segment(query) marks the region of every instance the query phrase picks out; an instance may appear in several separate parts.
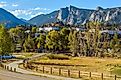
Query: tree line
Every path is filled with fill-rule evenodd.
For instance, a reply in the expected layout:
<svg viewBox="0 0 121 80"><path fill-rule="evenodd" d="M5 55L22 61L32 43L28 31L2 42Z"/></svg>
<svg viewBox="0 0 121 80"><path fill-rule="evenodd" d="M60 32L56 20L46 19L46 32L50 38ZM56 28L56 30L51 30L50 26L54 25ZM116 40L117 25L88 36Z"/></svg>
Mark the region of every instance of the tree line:
<svg viewBox="0 0 121 80"><path fill-rule="evenodd" d="M114 35L111 35L106 33L104 34L100 33L102 25L101 23L97 22L89 22L86 26L86 30L82 31L78 31L74 30L64 27L59 31L51 30L53 31L45 32L39 32L39 36L35 37L35 34L38 33L37 30L38 28L33 26L30 33L25 33L25 29L21 27L12 28L7 30L1 24L0 29L0 54L2 54L2 55L7 53L16 52L16 50L17 48L21 48L20 51L23 52L43 52L41 51L56 53L64 52L62 53L70 52L72 56L93 56L97 57L112 56L112 57L116 55L120 55L121 51L121 43L120 34L119 36L116 32ZM20 47L16 47L19 45Z"/></svg>

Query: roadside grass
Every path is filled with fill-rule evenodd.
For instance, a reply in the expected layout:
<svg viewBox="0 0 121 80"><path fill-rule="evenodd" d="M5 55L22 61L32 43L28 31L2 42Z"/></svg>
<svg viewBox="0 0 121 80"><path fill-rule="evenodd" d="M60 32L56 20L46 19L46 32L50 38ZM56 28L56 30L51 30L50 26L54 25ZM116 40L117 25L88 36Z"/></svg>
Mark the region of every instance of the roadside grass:
<svg viewBox="0 0 121 80"><path fill-rule="evenodd" d="M15 55L17 59L25 59L31 57L35 54L37 53L21 53L15 54L14 52L14 56Z"/></svg>

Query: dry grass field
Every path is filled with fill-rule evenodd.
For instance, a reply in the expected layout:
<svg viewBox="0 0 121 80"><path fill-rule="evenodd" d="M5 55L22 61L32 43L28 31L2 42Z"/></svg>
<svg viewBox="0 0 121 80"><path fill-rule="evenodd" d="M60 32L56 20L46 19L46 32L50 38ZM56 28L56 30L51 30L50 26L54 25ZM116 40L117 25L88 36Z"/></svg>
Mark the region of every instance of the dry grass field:
<svg viewBox="0 0 121 80"><path fill-rule="evenodd" d="M60 67L63 69L67 69L78 70L88 72L104 73L105 74L113 74L121 76L121 59L104 58L86 57L69 57L69 59L63 60L53 59L49 59L45 56L43 57L42 57L34 61L31 61L35 63L35 65L41 66L42 65L49 66L50 68L50 66L59 68Z"/></svg>

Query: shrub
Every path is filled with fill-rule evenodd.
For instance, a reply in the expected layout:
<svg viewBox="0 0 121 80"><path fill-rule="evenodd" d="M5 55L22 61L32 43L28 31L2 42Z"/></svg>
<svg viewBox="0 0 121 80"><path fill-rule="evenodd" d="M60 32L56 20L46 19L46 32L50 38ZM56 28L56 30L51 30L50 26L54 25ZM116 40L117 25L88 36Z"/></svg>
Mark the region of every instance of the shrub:
<svg viewBox="0 0 121 80"><path fill-rule="evenodd" d="M69 56L62 54L51 54L47 56L49 59L53 59L64 60L69 60L70 59Z"/></svg>

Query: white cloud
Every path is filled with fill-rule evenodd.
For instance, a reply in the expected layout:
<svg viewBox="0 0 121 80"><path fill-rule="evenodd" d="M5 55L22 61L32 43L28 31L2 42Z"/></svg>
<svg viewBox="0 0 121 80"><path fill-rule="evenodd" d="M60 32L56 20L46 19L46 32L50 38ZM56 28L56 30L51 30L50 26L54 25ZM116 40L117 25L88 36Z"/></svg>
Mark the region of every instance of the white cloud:
<svg viewBox="0 0 121 80"><path fill-rule="evenodd" d="M12 4L13 7L17 7L19 5L17 4Z"/></svg>
<svg viewBox="0 0 121 80"><path fill-rule="evenodd" d="M33 8L30 10L36 10L34 11L39 10L47 11L51 9L44 8L36 7L37 8Z"/></svg>
<svg viewBox="0 0 121 80"><path fill-rule="evenodd" d="M16 16L23 15L31 15L32 13L32 11L30 10L21 10L23 9L19 10L18 9L16 10L8 11L10 12Z"/></svg>
<svg viewBox="0 0 121 80"><path fill-rule="evenodd" d="M37 7L32 10L40 10L42 8Z"/></svg>
<svg viewBox="0 0 121 80"><path fill-rule="evenodd" d="M0 6L1 8L7 6L7 3L5 2L0 2Z"/></svg>
<svg viewBox="0 0 121 80"><path fill-rule="evenodd" d="M50 9L45 8L41 8L41 10L49 11Z"/></svg>
<svg viewBox="0 0 121 80"><path fill-rule="evenodd" d="M27 9L29 10L22 9L10 10L8 11L10 12L16 16L23 15L27 15L25 16L30 15L32 17L42 14L44 14L43 11L46 10L50 10L46 8L42 8L36 7L37 8Z"/></svg>
<svg viewBox="0 0 121 80"><path fill-rule="evenodd" d="M10 11L9 9L9 13L10 12L17 17L21 18L19 17L22 16L26 16L30 18L34 17L41 14L44 14L44 12L38 10L38 12L36 8L36 10L29 9L31 10L26 10L22 9L20 10L16 9L18 10L12 10Z"/></svg>
<svg viewBox="0 0 121 80"><path fill-rule="evenodd" d="M45 10L47 10L45 11L49 10L51 9L37 7L35 8L27 9L23 9L9 10L9 12L10 12L17 17L21 18L23 16L29 18L29 19L38 15L43 14L44 14Z"/></svg>

